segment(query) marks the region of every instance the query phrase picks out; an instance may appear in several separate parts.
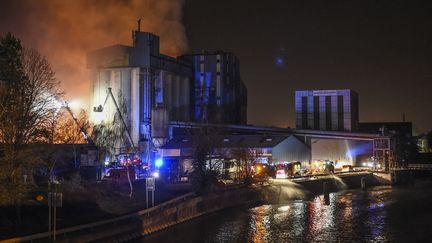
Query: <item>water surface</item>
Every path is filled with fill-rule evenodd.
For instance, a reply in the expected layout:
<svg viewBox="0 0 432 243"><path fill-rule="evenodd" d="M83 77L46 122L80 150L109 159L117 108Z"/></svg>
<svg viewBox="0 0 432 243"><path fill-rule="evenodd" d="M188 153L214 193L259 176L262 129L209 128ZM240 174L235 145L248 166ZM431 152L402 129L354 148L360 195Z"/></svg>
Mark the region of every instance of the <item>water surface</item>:
<svg viewBox="0 0 432 243"><path fill-rule="evenodd" d="M414 187L404 187L394 188L387 186L376 187L364 192L360 190L347 190L330 194L330 205L326 205L323 196L316 196L310 201L298 200L276 205L262 205L251 208L238 208L222 211L187 222L138 240L137 242L290 242L432 242L432 190L430 184L418 184Z"/></svg>

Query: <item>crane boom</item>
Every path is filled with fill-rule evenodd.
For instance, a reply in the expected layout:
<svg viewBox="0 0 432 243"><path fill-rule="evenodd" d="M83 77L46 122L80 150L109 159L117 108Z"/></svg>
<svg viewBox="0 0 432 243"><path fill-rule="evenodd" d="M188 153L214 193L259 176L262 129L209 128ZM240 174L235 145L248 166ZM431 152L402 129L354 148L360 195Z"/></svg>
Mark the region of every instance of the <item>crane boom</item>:
<svg viewBox="0 0 432 243"><path fill-rule="evenodd" d="M120 118L121 119L126 130L127 136L131 146L132 146L133 149L135 149L135 146L131 136L130 133L129 129L125 121L118 105L114 96L112 92L112 90L109 86L108 91L108 92L112 99Z"/></svg>
<svg viewBox="0 0 432 243"><path fill-rule="evenodd" d="M107 88L108 92L103 105L104 106L100 105L98 107L94 107L94 112L102 112L106 104L109 97L111 97L112 100L116 108L117 113L118 113L121 120L125 128L128 140L130 144L134 150L136 149L135 145L133 141L128 127L121 112L117 102L112 92L112 88L110 87Z"/></svg>
<svg viewBox="0 0 432 243"><path fill-rule="evenodd" d="M88 136L87 132L83 129L81 125L78 121L76 117L74 115L72 111L66 102L65 103L65 108L71 116L83 135L84 139L86 140L88 144L93 145L95 145L94 141Z"/></svg>

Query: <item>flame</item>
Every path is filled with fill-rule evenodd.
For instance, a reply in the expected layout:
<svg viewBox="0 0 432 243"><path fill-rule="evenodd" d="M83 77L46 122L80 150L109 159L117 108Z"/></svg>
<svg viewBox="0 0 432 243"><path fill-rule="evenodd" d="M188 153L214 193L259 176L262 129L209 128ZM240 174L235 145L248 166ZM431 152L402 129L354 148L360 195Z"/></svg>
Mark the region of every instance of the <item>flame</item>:
<svg viewBox="0 0 432 243"><path fill-rule="evenodd" d="M24 45L36 48L48 59L56 72L56 76L61 82L62 87L67 93L67 99L76 98L84 99L87 104L90 90L89 74L86 65L86 55L88 51L115 44L122 44L131 45L131 30L136 28L137 19L141 18L141 30L155 33L161 37L161 52L171 56L175 56L185 53L188 49L185 29L182 23L182 8L185 0L95 0L91 1L85 0L63 1L42 0L34 1L18 0L14 1L0 1L2 12L0 16L0 33L11 32L22 40Z"/></svg>

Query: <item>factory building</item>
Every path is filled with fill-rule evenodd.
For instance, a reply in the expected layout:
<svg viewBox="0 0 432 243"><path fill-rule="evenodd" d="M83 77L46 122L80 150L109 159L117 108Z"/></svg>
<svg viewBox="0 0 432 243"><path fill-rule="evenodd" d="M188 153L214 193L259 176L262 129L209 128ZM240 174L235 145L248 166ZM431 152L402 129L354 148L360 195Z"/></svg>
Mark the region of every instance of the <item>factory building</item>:
<svg viewBox="0 0 432 243"><path fill-rule="evenodd" d="M213 163L219 163L222 174L233 172L233 165L232 161L238 159L238 155L239 151L244 151L248 155L243 155L253 160L253 163L270 164L285 162L299 162L305 166L308 166L311 156L311 149L299 139L294 136L286 135L248 135L212 135L208 137L211 141L209 145L213 148L211 159ZM195 136L177 136L166 143L162 148L162 155L165 161L169 161L170 166L169 171L174 174L185 175L192 171L192 162L194 158L194 151L196 144L202 142L203 137Z"/></svg>
<svg viewBox="0 0 432 243"><path fill-rule="evenodd" d="M159 44L159 37L151 33L135 30L133 34L133 46L113 45L90 52L87 57L87 65L90 70L91 86L90 111L90 119L95 124L113 122L118 106L124 115L124 120L130 131L132 144L147 155L165 143L169 138L168 123L173 122L197 122L232 124L246 124L246 89L240 78L238 59L231 53L219 52L194 55L187 55L176 58L170 57L160 53ZM119 143L119 147L128 147Z"/></svg>
<svg viewBox="0 0 432 243"><path fill-rule="evenodd" d="M202 53L196 54L185 55L179 58L193 62L193 78L193 120L197 122L204 122L222 124L246 124L247 116L247 91L246 87L241 79L240 74L239 61L237 57L231 53L221 51L209 52L203 51Z"/></svg>
<svg viewBox="0 0 432 243"><path fill-rule="evenodd" d="M336 168L340 168L345 165L356 166L360 166L364 163L370 162L373 155L373 141L363 141L344 139L311 139L311 145L310 145L312 157L312 162L315 163L321 161L329 160L334 162Z"/></svg>
<svg viewBox="0 0 432 243"><path fill-rule="evenodd" d="M124 110L126 123L130 126L131 136L136 146L142 141L148 141L154 137L150 135L152 118L166 124L168 120L190 122L191 106L191 98L190 100L192 66L189 62L164 55L159 53L159 37L148 32L133 31L133 46L115 45L94 51L88 54L88 65L91 77L91 119L94 123L107 122L112 121L116 112L116 108L113 101L109 98L108 88L111 88L114 97L119 106ZM159 137L165 134L158 134Z"/></svg>
<svg viewBox="0 0 432 243"><path fill-rule="evenodd" d="M352 132L358 130L359 111L358 104L358 97L357 93L351 90L346 89L344 90L315 90L295 91L295 98L296 124L296 129L310 129L315 130L338 131Z"/></svg>

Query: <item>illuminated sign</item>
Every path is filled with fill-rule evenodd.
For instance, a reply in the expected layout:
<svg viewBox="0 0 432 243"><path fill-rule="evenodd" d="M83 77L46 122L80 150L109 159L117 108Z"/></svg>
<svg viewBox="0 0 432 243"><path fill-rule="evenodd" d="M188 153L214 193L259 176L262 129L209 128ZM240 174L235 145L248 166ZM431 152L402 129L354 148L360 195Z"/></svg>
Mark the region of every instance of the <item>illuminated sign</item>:
<svg viewBox="0 0 432 243"><path fill-rule="evenodd" d="M333 96L337 95L337 90L314 90L313 92L313 96Z"/></svg>

